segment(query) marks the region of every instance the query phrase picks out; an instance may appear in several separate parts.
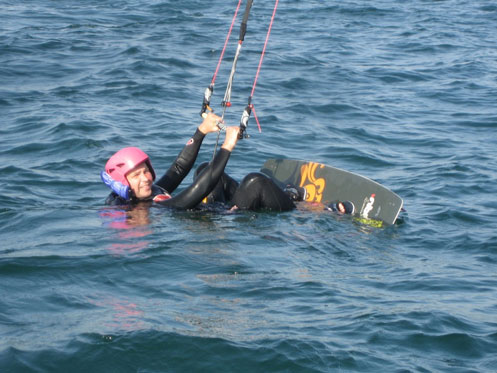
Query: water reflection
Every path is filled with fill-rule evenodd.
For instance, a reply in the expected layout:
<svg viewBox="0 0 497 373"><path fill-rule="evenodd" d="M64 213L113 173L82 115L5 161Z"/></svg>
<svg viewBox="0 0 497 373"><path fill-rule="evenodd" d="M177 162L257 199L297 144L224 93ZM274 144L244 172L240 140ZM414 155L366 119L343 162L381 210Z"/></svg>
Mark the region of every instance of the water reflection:
<svg viewBox="0 0 497 373"><path fill-rule="evenodd" d="M119 242L112 243L106 250L115 255L124 255L131 254L143 251L149 244L149 240L140 240L140 238L144 238L152 234L150 212L150 205L146 204L139 204L130 208L114 207L109 207L100 211L100 216L104 222L104 226L109 228L115 233L114 235Z"/></svg>
<svg viewBox="0 0 497 373"><path fill-rule="evenodd" d="M140 330L146 328L145 322L143 319L145 312L142 307L144 305L140 305L132 301L122 298L107 295L103 295L89 302L105 310L108 317L105 323L105 327L109 328L113 331L120 330Z"/></svg>

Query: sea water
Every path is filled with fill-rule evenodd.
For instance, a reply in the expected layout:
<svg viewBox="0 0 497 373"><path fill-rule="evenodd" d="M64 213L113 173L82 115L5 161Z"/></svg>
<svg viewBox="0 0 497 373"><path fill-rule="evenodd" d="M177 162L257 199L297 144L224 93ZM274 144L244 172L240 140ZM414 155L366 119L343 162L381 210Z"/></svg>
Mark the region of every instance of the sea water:
<svg viewBox="0 0 497 373"><path fill-rule="evenodd" d="M263 132L259 133L253 117L249 123L250 138L239 141L226 170L236 179L259 169L268 157L312 160L364 175L390 188L404 199L406 210L394 226L377 229L329 213L298 210L284 213L203 211L177 212L159 208L124 211L103 205L109 191L98 177L108 157L123 146L137 146L148 152L157 173L161 176L199 125L203 92L211 81L237 2L216 0L19 1L1 0L0 15L0 372L171 372L180 371L405 372L493 372L497 370L497 186L497 7L493 1L479 0L350 1L292 0L280 2L253 101ZM228 124L237 125L250 91L274 5L273 1L254 1L234 81L232 105L224 116ZM219 113L238 38L239 16L216 82L211 106ZM211 160L216 136L208 135L196 162ZM191 184L190 175L179 189Z"/></svg>

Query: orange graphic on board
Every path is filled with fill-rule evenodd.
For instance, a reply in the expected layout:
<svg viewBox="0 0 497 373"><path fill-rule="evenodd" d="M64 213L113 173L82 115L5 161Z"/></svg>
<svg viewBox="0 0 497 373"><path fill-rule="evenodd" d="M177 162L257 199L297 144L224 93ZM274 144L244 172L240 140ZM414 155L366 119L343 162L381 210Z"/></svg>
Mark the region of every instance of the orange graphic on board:
<svg viewBox="0 0 497 373"><path fill-rule="evenodd" d="M305 164L301 167L301 177L300 186L305 188L307 192L306 201L311 202L321 202L323 193L326 186L326 182L324 178L316 178L315 172L319 168L324 168L324 165L312 162Z"/></svg>

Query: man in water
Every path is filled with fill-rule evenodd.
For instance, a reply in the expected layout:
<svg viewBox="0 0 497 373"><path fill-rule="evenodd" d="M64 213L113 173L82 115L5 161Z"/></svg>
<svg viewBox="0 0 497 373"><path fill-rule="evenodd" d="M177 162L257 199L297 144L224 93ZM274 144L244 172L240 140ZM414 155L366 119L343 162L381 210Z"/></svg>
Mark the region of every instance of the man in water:
<svg viewBox="0 0 497 373"><path fill-rule="evenodd" d="M121 149L109 159L102 174L102 180L113 190L107 198L106 205L133 205L143 202L154 202L167 207L182 209L193 209L203 201L227 203L232 209L286 211L296 208L295 202L305 200L305 188L290 185L281 190L267 175L256 172L248 174L240 184L226 174L224 170L238 139L240 127L227 127L225 140L212 162L200 165L196 172L193 183L177 195L171 195L190 171L194 164L204 137L209 133L219 131L220 117L209 113L167 171L155 184L156 175L148 155L138 148L130 147ZM354 213L349 207L350 202L332 204L328 209L340 213Z"/></svg>
<svg viewBox="0 0 497 373"><path fill-rule="evenodd" d="M290 197L266 176L260 173L251 173L239 184L223 172L237 141L240 127L227 127L225 140L212 162L203 165L197 172L194 182L184 190L175 196L171 195L190 171L194 164L204 137L209 133L219 131L219 125L221 118L214 114L209 113L188 142L165 174L155 183L156 176L148 155L138 148L132 147L123 148L113 155L108 161L102 174L102 180L113 190L106 200L106 204L113 205L132 205L142 202L154 202L164 206L180 209L192 209L201 203L217 186L218 190L223 187L227 180L231 181L231 192L223 202L230 202L234 209L268 209L276 211L284 211L294 209L295 205Z"/></svg>

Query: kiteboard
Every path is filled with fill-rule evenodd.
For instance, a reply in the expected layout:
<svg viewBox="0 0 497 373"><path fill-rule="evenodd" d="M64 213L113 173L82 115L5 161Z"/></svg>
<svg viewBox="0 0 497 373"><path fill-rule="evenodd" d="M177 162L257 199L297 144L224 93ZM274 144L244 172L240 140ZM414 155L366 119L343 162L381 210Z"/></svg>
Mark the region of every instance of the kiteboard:
<svg viewBox="0 0 497 373"><path fill-rule="evenodd" d="M322 203L327 205L339 202L350 201L354 206L353 217L366 224L378 226L394 224L402 208L403 200L396 194L384 186L366 177L340 169L313 162L285 159L268 159L260 170L283 188L290 184L305 188L306 192L305 201Z"/></svg>

